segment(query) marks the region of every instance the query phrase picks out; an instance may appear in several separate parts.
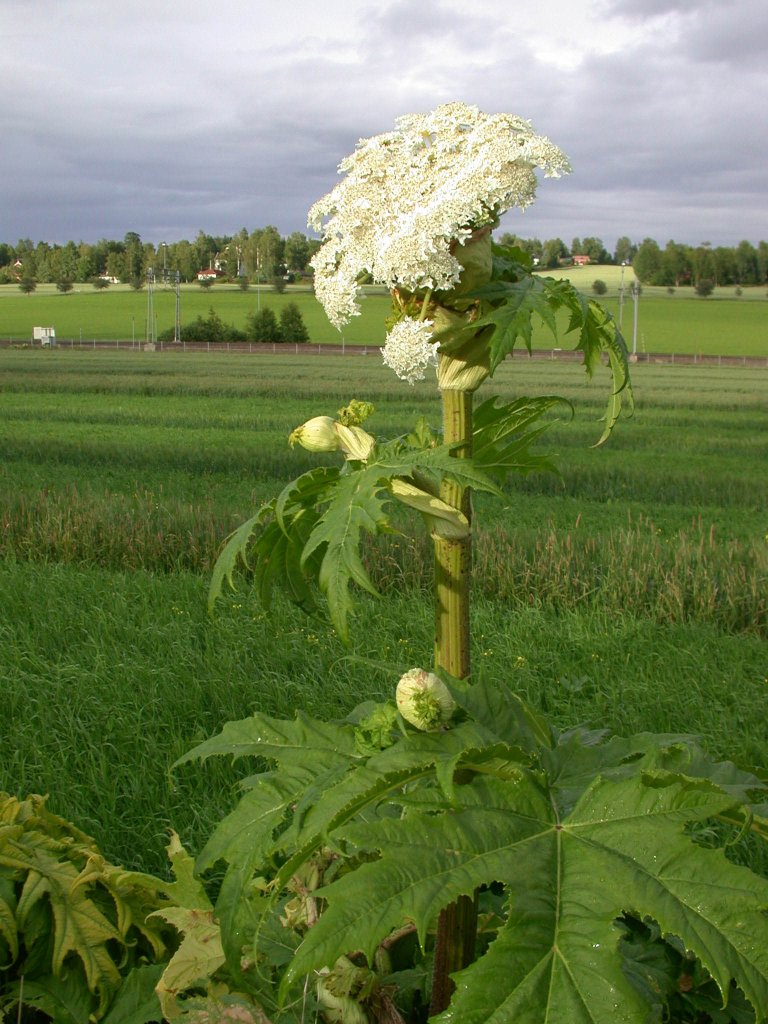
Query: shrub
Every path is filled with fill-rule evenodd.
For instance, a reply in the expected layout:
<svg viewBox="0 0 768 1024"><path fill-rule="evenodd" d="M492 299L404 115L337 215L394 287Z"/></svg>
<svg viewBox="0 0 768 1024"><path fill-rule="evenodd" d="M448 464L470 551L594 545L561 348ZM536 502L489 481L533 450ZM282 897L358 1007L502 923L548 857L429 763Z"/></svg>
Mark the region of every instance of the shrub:
<svg viewBox="0 0 768 1024"><path fill-rule="evenodd" d="M198 316L195 320L181 327L179 340L188 343L216 343L239 342L245 340L245 334L233 325L226 324L211 306L207 317ZM158 335L158 341L167 342L174 340L174 330L170 328Z"/></svg>
<svg viewBox="0 0 768 1024"><path fill-rule="evenodd" d="M279 342L283 340L274 311L270 308L266 307L249 315L247 319L246 333L249 337L258 342Z"/></svg>
<svg viewBox="0 0 768 1024"><path fill-rule="evenodd" d="M280 340L289 343L304 343L309 341L309 334L297 303L292 302L287 304L281 312L279 326Z"/></svg>
<svg viewBox="0 0 768 1024"><path fill-rule="evenodd" d="M23 278L19 284L19 289L26 294L30 294L36 290L37 282L31 278Z"/></svg>
<svg viewBox="0 0 768 1024"><path fill-rule="evenodd" d="M96 290L105 290L109 287L110 283L108 279L101 277L94 277L91 283Z"/></svg>
<svg viewBox="0 0 768 1024"><path fill-rule="evenodd" d="M592 285L592 290L595 295L605 295L607 291L607 286L605 282L600 279L596 279Z"/></svg>
<svg viewBox="0 0 768 1024"><path fill-rule="evenodd" d="M272 286L275 292L281 294L285 291L287 282L283 276L275 275L272 280Z"/></svg>
<svg viewBox="0 0 768 1024"><path fill-rule="evenodd" d="M73 282L70 280L61 280L56 283L57 290L63 293L67 293L73 290Z"/></svg>
<svg viewBox="0 0 768 1024"><path fill-rule="evenodd" d="M696 283L695 288L696 294L701 297L708 297L714 292L714 282L709 279L701 279Z"/></svg>

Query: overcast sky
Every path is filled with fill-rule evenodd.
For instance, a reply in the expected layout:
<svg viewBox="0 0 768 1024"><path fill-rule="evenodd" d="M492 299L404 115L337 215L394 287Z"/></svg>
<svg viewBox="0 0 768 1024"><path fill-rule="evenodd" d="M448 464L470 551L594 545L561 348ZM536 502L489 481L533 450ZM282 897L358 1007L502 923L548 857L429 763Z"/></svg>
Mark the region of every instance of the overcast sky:
<svg viewBox="0 0 768 1024"><path fill-rule="evenodd" d="M305 229L308 207L335 184L338 162L364 137L388 130L397 116L457 100L526 117L570 156L574 170L568 178L542 181L535 206L505 217L504 227L528 238L599 236L611 251L618 237L726 245L768 239L768 3L764 0L537 0L218 0L0 0L0 144L3 160L0 242L120 239L130 230L155 243L274 224L282 234Z"/></svg>

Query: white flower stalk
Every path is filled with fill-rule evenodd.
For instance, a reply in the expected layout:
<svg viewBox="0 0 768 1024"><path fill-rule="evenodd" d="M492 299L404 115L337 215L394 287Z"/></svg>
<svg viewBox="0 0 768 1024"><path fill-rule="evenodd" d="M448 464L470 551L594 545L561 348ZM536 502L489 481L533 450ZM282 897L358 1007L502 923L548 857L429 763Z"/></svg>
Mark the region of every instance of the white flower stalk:
<svg viewBox="0 0 768 1024"><path fill-rule="evenodd" d="M567 157L546 138L535 134L529 122L509 114L488 115L463 103L450 103L428 113L399 117L392 131L359 142L356 150L339 165L345 178L310 210L309 225L323 232L324 243L312 261L317 295L332 323L339 327L360 311L356 301L360 276L366 274L391 288L451 290L459 281L463 267L453 251L478 228L495 224L502 213L515 206L525 209L534 199L536 186L535 167L552 177L571 170Z"/></svg>
<svg viewBox="0 0 768 1024"><path fill-rule="evenodd" d="M432 340L432 330L433 322L429 320L417 320L407 316L395 324L387 336L382 352L383 362L393 370L399 378L413 385L418 381L425 379L425 371L428 366L437 366L437 346Z"/></svg>
<svg viewBox="0 0 768 1024"><path fill-rule="evenodd" d="M414 668L405 673L398 683L396 690L396 703L399 711L404 719L422 731L436 731L445 725L450 719L457 705L444 683L437 675L418 668Z"/></svg>
<svg viewBox="0 0 768 1024"><path fill-rule="evenodd" d="M292 447L298 443L307 450L313 452L331 452L340 450L340 442L335 430L334 420L328 416L316 416L295 429L289 436L289 443Z"/></svg>

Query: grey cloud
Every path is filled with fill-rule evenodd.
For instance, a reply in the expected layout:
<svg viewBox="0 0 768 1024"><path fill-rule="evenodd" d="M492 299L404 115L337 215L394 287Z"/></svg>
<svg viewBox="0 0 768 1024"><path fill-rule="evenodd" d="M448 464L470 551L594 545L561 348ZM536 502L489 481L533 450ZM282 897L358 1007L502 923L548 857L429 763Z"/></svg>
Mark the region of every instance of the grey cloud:
<svg viewBox="0 0 768 1024"><path fill-rule="evenodd" d="M49 239L119 237L131 229L154 241L193 236L200 227L216 235L271 222L285 232L305 227L307 209L337 181L336 166L361 137L386 131L398 115L459 98L489 111L509 110L529 118L569 154L576 168L571 178L542 184L538 203L524 214L510 213L511 230L544 237L597 234L610 244L617 236L727 240L768 238L761 194L768 139L755 130L755 111L768 83L759 55L768 35L762 3L719 4L613 0L603 5L603 17L634 25L622 52L598 55L586 45L577 68L565 72L538 59L517 19L483 2L468 12L454 0L386 3L345 0L334 35L332 16L289 33L265 28L265 21L225 0L212 19L201 0L193 0L181 13L169 4L152 11L131 0L93 16L91 3L5 0L0 9L0 33L15 32L17 45L3 55L0 128L9 175L0 241L28 235Z"/></svg>

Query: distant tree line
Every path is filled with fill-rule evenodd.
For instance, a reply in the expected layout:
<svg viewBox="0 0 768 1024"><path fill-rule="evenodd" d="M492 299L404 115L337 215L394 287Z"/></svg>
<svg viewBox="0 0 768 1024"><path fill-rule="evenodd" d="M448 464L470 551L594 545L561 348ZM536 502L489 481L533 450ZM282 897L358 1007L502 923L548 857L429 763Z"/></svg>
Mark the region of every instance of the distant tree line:
<svg viewBox="0 0 768 1024"><path fill-rule="evenodd" d="M698 289L707 282L713 286L736 285L762 285L768 281L768 243L762 241L755 245L746 240L733 247L713 247L708 241L694 246L669 241L663 249L652 239L646 238L638 246L625 236L619 238L612 254L607 251L599 237L573 238L569 248L560 238L543 241L536 239L526 239L507 233L500 238L503 243L516 245L529 254L539 268L549 269L573 263L580 257L587 257L590 264L631 264L640 283L676 287L688 285Z"/></svg>
<svg viewBox="0 0 768 1024"><path fill-rule="evenodd" d="M245 228L233 236L212 236L200 231L194 241L185 240L158 244L143 242L137 232L128 232L121 241L103 239L93 244L70 241L62 245L21 239L14 245L0 242L0 283L18 283L23 280L39 283L82 283L113 279L140 287L146 280L148 270L152 269L158 283L166 277L174 280L177 272L182 282L194 281L199 273L213 268L224 279L247 283L268 283L306 273L309 261L321 243L297 231L283 237L273 225L248 232Z"/></svg>
<svg viewBox="0 0 768 1024"><path fill-rule="evenodd" d="M183 283L195 280L200 272L215 270L217 275L245 286L251 283L274 283L309 274L309 261L321 243L297 231L283 237L273 225L248 231L245 227L234 236L211 236L200 230L196 239L156 244L143 242L137 233L129 231L121 241L102 239L94 244L70 241L63 245L20 239L16 245L0 242L0 283L24 283L31 291L35 283L57 283L65 292L67 284L117 280L141 287L151 267L158 282L178 275ZM545 270L585 261L594 264L631 264L640 283L673 287L686 286L760 285L768 282L768 244L764 240L755 245L745 240L734 247L713 246L707 241L695 246L668 241L663 249L655 240L647 238L637 245L625 236L619 238L612 254L598 237L573 238L569 247L562 239L525 239L506 232L500 241L518 246L531 256L536 267Z"/></svg>

